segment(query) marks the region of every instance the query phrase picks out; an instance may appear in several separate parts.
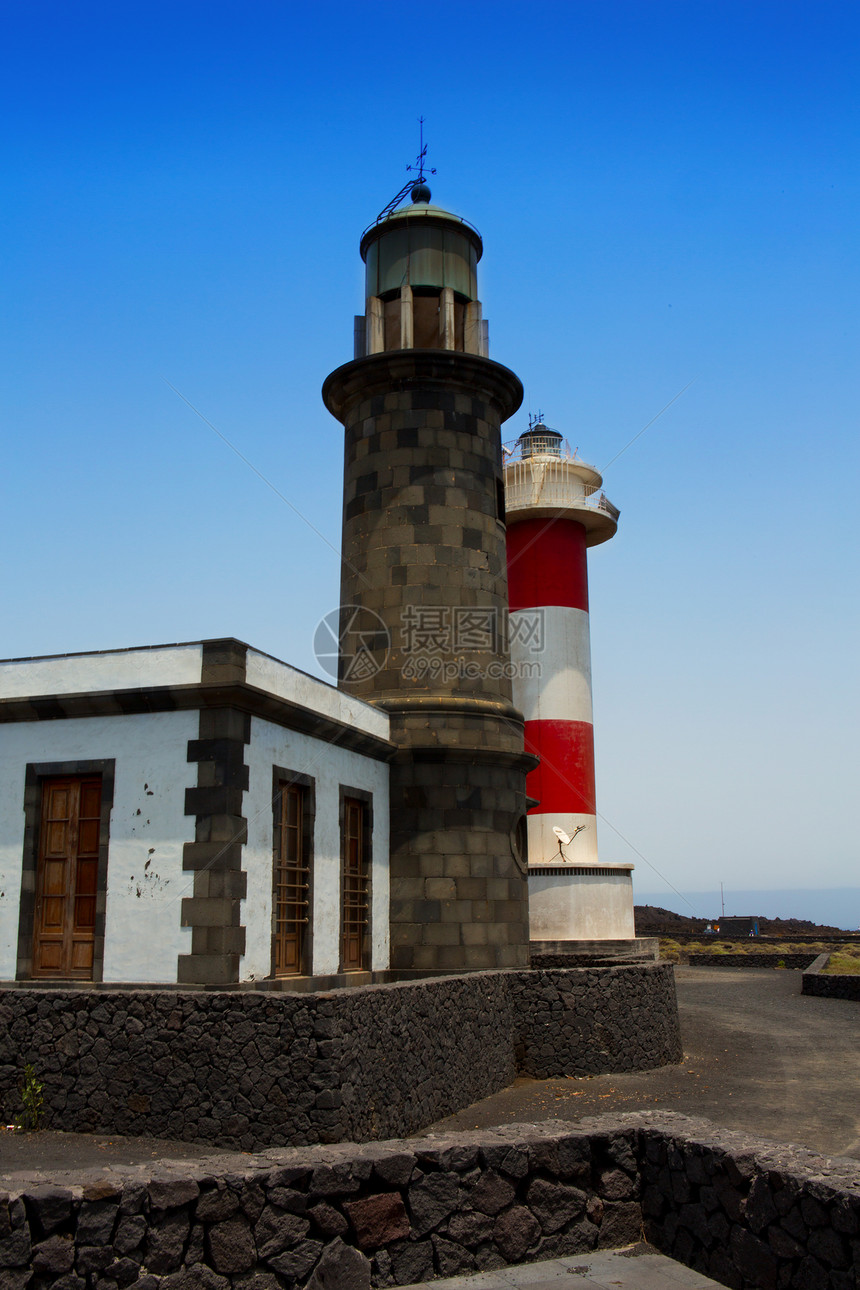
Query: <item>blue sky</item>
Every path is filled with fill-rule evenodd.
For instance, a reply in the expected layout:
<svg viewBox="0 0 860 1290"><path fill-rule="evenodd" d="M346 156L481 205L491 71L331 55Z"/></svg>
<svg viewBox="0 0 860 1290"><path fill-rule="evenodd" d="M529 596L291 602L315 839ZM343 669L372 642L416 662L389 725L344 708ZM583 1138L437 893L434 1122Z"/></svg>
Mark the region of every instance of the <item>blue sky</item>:
<svg viewBox="0 0 860 1290"><path fill-rule="evenodd" d="M16 2L3 6L0 70L4 120L2 419L4 444L1 657L233 635L313 672L312 629L337 602L342 433L318 397L324 375L351 356L352 315L363 307L358 235L402 184L417 148L417 116L425 115L435 200L474 221L486 241L480 284L493 354L524 380L527 402L505 431L513 439L536 409L600 468L688 384L694 384L607 469L606 492L623 511L618 536L590 561L601 854L635 861L637 885L687 913L701 891L818 887L855 889L845 925L860 923L856 814L858 605L857 553L858 11L848 3L762 3L372 4ZM284 504L169 387L174 385L297 509Z"/></svg>

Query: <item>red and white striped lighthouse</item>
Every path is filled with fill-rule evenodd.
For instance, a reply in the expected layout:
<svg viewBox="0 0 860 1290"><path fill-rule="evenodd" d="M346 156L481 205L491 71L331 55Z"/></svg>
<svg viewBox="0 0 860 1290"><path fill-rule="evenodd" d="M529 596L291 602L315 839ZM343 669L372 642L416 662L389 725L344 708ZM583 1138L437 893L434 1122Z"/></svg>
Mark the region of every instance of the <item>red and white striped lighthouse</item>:
<svg viewBox="0 0 860 1290"><path fill-rule="evenodd" d="M601 491L602 475L568 450L561 435L538 420L516 442L504 462L511 648L514 704L524 713L526 750L540 757L540 765L527 776L527 795L538 803L528 813L531 940L611 939L633 935L631 865L598 865L587 565L586 550L615 535L619 513Z"/></svg>

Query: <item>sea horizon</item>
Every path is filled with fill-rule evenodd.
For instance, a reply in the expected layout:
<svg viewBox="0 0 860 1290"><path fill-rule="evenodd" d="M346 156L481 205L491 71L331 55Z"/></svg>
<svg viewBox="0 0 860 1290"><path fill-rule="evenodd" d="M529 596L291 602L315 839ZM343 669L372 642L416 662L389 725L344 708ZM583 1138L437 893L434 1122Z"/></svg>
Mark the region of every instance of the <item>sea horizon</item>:
<svg viewBox="0 0 860 1290"><path fill-rule="evenodd" d="M847 931L860 931L860 886L835 888L759 889L725 888L722 897L726 916L753 915L766 918L801 919ZM633 895L635 904L656 906L684 916L712 921L721 917L721 890L686 891L681 895L672 890L638 890L634 877Z"/></svg>

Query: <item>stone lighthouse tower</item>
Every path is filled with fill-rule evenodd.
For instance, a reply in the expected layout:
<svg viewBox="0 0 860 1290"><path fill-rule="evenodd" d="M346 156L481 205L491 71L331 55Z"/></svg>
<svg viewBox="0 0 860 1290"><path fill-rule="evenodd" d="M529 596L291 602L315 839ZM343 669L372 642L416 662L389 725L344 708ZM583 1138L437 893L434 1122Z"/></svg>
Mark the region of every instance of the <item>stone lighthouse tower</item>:
<svg viewBox="0 0 860 1290"><path fill-rule="evenodd" d="M532 942L627 939L634 936L631 865L598 863L587 563L586 549L613 538L620 513L603 494L601 474L569 451L561 435L537 419L506 453L507 538L512 658L515 664L514 698L526 718L526 747L540 757L540 765L529 775L529 847L531 934Z"/></svg>
<svg viewBox="0 0 860 1290"><path fill-rule="evenodd" d="M430 202L430 190L421 180L412 188L410 204L382 216L364 232L359 249L366 266L366 310L355 322L355 360L335 370L322 386L325 405L346 428L341 603L340 686L389 712L396 753L390 780L391 967L400 969L447 970L526 965L529 951L525 779L535 760L524 753L523 718L512 702L508 646L504 501L500 425L519 408L523 388L513 372L490 360L476 281L483 240L469 223Z"/></svg>

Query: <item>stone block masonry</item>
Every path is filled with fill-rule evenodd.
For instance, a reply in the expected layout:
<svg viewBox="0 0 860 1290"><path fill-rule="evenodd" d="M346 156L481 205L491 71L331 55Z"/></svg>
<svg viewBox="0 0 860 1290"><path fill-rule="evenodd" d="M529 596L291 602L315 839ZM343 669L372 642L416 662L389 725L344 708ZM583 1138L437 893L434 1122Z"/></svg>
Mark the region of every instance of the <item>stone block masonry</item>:
<svg viewBox="0 0 860 1290"><path fill-rule="evenodd" d="M681 1060L673 971L666 963L589 970L497 971L304 994L239 991L129 991L14 988L0 992L0 1096L8 1120L17 1110L17 1085L28 1061L43 1084L48 1127L76 1132L100 1131L200 1141L248 1151L263 1146L370 1140L411 1133L510 1084L519 1072L539 1078L647 1069Z"/></svg>
<svg viewBox="0 0 860 1290"><path fill-rule="evenodd" d="M513 706L506 625L508 608L500 426L522 402L522 385L512 372L486 358L455 351L406 349L372 354L335 370L322 387L327 408L345 425L345 463L341 605L357 611L364 630L343 631L340 646L341 687L389 713L391 741L398 747L390 771L391 967L400 970L524 969L529 963L528 885L525 854L526 776L536 760L524 752L523 715ZM430 894L444 887L447 897Z"/></svg>
<svg viewBox="0 0 860 1290"><path fill-rule="evenodd" d="M0 1198L0 1277L7 1290L25 1290L34 1277L37 1290L249 1290L367 1290L627 1245L645 1235L657 1249L738 1290L856 1290L855 1266L860 1256L860 1161L826 1159L794 1147L782 1147L668 1112L602 1116L573 1125L556 1122L357 1146L270 1149L257 1155L231 1155L150 1166L130 1166L63 1176L63 1185L31 1171L24 1180L6 1175Z"/></svg>

